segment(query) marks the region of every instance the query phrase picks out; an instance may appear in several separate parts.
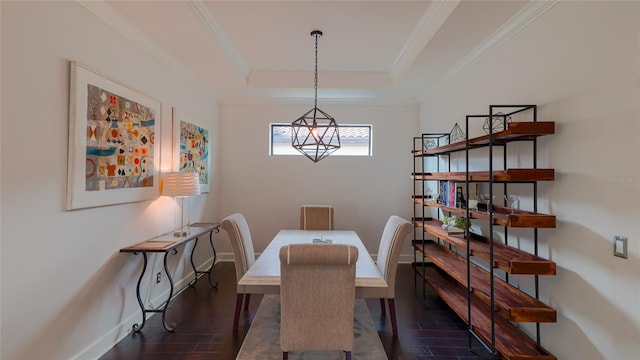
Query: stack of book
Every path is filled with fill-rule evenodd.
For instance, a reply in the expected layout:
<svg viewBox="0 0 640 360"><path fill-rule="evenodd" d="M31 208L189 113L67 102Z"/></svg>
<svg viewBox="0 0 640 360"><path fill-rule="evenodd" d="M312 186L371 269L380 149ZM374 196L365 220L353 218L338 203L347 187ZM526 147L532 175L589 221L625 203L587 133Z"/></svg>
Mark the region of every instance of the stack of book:
<svg viewBox="0 0 640 360"><path fill-rule="evenodd" d="M448 235L464 235L465 231L462 229L454 226L450 226L446 228L446 230Z"/></svg>

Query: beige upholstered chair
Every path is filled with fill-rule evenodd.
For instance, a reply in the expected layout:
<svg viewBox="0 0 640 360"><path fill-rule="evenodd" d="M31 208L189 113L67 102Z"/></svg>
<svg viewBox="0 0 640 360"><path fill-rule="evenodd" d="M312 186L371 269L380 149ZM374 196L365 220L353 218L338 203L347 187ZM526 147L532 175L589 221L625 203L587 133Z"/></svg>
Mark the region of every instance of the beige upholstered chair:
<svg viewBox="0 0 640 360"><path fill-rule="evenodd" d="M289 351L341 350L347 352L347 359L350 359L354 341L355 274L355 266L358 256L357 247L341 244L292 244L280 248L281 276L281 319L280 342L283 353L283 359L287 359Z"/></svg>
<svg viewBox="0 0 640 360"><path fill-rule="evenodd" d="M334 207L326 205L306 205L301 207L300 218L300 230L333 230L334 226L333 219L334 221L333 208Z"/></svg>
<svg viewBox="0 0 640 360"><path fill-rule="evenodd" d="M255 255L249 227L244 216L239 213L235 213L224 218L221 223L221 227L226 231L229 237L234 257L237 280L238 282L255 261ZM245 312L248 308L250 295L244 286L237 285L237 293L234 318L233 331L237 331L240 313L244 296Z"/></svg>
<svg viewBox="0 0 640 360"><path fill-rule="evenodd" d="M398 261L403 243L408 234L413 230L413 225L408 221L400 217L394 215L389 218L384 228L379 247L376 263L389 287L375 288L358 288L356 292L356 297L365 298L379 298L380 302L382 315L385 315L385 304L384 299L387 299L391 318L393 336L397 337L397 329L395 309L395 281Z"/></svg>

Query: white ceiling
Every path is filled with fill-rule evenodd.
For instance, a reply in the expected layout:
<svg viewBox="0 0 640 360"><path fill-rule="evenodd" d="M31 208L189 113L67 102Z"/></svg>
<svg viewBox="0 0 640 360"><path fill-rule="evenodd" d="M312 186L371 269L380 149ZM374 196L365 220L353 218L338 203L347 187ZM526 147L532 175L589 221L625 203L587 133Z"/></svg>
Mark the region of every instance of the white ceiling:
<svg viewBox="0 0 640 360"><path fill-rule="evenodd" d="M109 24L129 37L221 103L288 103L313 100L314 68L314 39L309 33L318 28L325 34L318 40L319 102L369 102L385 104L417 104L449 78L476 62L555 3L534 1L426 1L214 1L184 0L175 1L81 1L82 5Z"/></svg>

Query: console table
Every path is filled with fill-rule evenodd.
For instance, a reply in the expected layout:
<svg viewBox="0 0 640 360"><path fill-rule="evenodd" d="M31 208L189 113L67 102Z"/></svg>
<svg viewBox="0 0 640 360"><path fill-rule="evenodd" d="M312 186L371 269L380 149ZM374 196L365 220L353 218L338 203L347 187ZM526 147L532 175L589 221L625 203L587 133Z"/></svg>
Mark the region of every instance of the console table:
<svg viewBox="0 0 640 360"><path fill-rule="evenodd" d="M217 283L211 280L212 271L216 261L216 251L213 243L212 232L219 232L220 224L210 223L197 223L189 225L190 232L187 236L177 237L170 232L125 248L120 249L120 252L138 254L142 254L143 260L143 265L141 274L137 282L136 291L137 299L142 312L142 324L135 323L131 329L135 332L140 332L146 323L146 313L162 313L162 321L164 328L168 331L174 331L175 324L166 324L166 310L174 295L174 285L172 277L167 265L167 258L169 254L177 254L178 247L193 240L194 244L190 256L190 261L194 271L194 279L189 282L188 286L192 287L198 279L200 274L208 274L208 279L209 283L212 288L217 288ZM167 300L157 308L146 308L143 303L140 293L140 285L147 268L147 253L164 253L164 270L170 284L170 291ZM197 245L198 237L209 233L209 240L213 253L213 261L210 267L207 271L198 271L195 266L193 259L194 251Z"/></svg>

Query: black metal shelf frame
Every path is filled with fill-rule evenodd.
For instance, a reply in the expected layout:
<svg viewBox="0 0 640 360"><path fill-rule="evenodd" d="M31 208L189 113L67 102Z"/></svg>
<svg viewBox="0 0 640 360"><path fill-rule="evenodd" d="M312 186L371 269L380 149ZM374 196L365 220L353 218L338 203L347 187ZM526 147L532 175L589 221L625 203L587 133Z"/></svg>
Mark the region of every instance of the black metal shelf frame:
<svg viewBox="0 0 640 360"><path fill-rule="evenodd" d="M440 146L449 143L450 133L422 133L421 136L413 138L413 150L412 154L416 154L419 151L423 151L428 148L430 142L435 141L435 146ZM428 180L422 179L417 180L413 180L414 199L416 194L424 199L427 194L424 193L425 187ZM416 204L414 200L413 204L413 218L414 222L420 221L423 224L431 216L426 216L425 210L425 206L420 206L419 215L416 209ZM419 158L414 157L413 166L413 174L424 171L425 163L425 158L434 157L438 157L438 160L440 155L427 155L420 158L420 167L418 167L415 160ZM419 263L416 255L416 251L413 251L414 261L414 266L421 266L423 275L425 273L426 261L426 256L423 252ZM424 243L426 240L426 231L422 230L418 231L419 228L414 225L414 240ZM417 289L418 274L414 271L414 289ZM437 161L436 165L439 172L441 162ZM423 299L425 296L425 286L423 286ZM416 185L419 185L420 190L416 191ZM450 171L450 160L448 164Z"/></svg>
<svg viewBox="0 0 640 360"><path fill-rule="evenodd" d="M470 150L476 149L469 144L469 124L478 119L487 120L489 137L488 150L488 166L489 178L488 185L489 199L493 199L494 171L506 170L508 161L507 151L509 142L496 142L494 138L494 120L502 118L504 127L495 131L507 130L507 118L528 111L532 112L530 121L537 122L537 105L489 105L489 115L467 115L465 121L465 176L466 194L470 194L470 185L469 168ZM472 345L472 338L476 338L494 358L498 357L496 349L495 317L497 316L495 308L494 278L496 269L489 265L490 281L491 341L487 343L476 333L472 326L471 298L472 294L471 277L471 258L470 233L468 227L464 233L467 240L466 258L467 262L467 289L469 348L470 350ZM446 138L447 144L449 139L449 133L424 133L419 137L414 138L413 155L422 150L422 156L414 158L414 164L413 173L424 172L426 157L437 157L436 171L440 173L440 156L447 156L448 171L451 171L451 162L450 153L433 155L425 154L425 141L437 139L437 146L444 145L439 141ZM494 217L493 206L489 210L489 264L494 264L494 225ZM502 147L503 169L496 170L493 157L494 147ZM518 141L532 142L532 167L537 169L537 137L527 139L516 140ZM538 211L538 189L536 181L526 182L533 186L533 213ZM414 201L414 219L420 219L424 224L425 218L425 207L423 204L418 211ZM420 186L420 196L425 197L424 191L426 180L423 178L419 180L414 180L414 194L418 194L416 186ZM424 242L426 232L424 227L414 229L414 239ZM533 227L534 254L538 257L538 229ZM539 275L535 275L535 298L539 300ZM536 342L540 345L540 323L536 322ZM503 227L505 242L508 246L508 227ZM503 193L508 194L508 182L503 182ZM423 252L421 262L424 271L426 256ZM470 212L467 205L466 213L467 221L471 219ZM443 214L445 210L438 209L438 219ZM418 262L414 250L414 264ZM413 284L417 286L417 272ZM420 169L416 164L420 158ZM503 113L497 110L506 110L509 112ZM508 281L508 272L504 275Z"/></svg>

